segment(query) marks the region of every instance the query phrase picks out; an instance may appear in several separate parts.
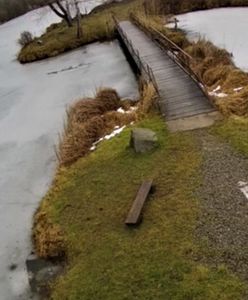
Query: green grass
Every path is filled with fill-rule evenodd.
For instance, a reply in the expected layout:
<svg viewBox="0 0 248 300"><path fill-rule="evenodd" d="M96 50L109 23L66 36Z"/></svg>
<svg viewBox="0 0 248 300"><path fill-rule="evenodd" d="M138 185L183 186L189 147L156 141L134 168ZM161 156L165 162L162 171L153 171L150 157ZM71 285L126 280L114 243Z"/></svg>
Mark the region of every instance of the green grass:
<svg viewBox="0 0 248 300"><path fill-rule="evenodd" d="M30 44L26 47L22 48L18 56L18 60L22 63L30 62L50 57L52 57L86 44L98 41L105 41L113 38L115 33L114 30L114 24L112 14L113 14L119 19L125 19L133 12L138 9L141 10L141 0L127 0L122 3L115 3L111 5L108 5L104 8L82 18L81 25L83 34L81 39L77 39L77 33L76 24L72 27L68 27L65 22L51 25L41 37L37 38ZM42 44L41 44L37 41L42 41Z"/></svg>
<svg viewBox="0 0 248 300"><path fill-rule="evenodd" d="M136 154L129 147L130 128L126 129L121 135L109 141L103 142L95 152L81 159L70 168L62 170L42 206L53 222L59 224L64 232L67 247L68 263L65 273L52 288L52 299L83 300L135 300L167 299L180 300L194 299L211 300L243 299L243 293L247 287L222 266L214 269L197 263L192 260L192 253L200 248L198 242L194 240L194 230L198 213L198 201L193 193L201 182L199 171L201 156L195 141L189 133L169 134L161 118L153 115L136 126L150 128L158 133L159 147L153 151L144 155ZM145 207L143 223L137 228L125 228L124 221L142 179L153 178L156 185L156 191Z"/></svg>
<svg viewBox="0 0 248 300"><path fill-rule="evenodd" d="M248 120L247 118L237 117L231 117L233 118L229 118L218 124L212 129L212 132L218 135L224 140L228 142L230 144L238 151L247 156L248 156Z"/></svg>

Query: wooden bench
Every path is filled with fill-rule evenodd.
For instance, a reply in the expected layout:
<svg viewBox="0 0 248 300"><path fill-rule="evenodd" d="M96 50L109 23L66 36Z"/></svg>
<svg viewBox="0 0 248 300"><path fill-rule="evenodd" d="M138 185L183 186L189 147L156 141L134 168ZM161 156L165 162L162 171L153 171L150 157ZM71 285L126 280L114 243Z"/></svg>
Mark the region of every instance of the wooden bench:
<svg viewBox="0 0 248 300"><path fill-rule="evenodd" d="M142 210L144 206L146 199L147 201L148 196L152 190L153 186L152 185L153 181L151 180L147 181L144 181L141 186L134 201L132 206L126 219L125 222L126 225L137 225L141 220L141 216Z"/></svg>

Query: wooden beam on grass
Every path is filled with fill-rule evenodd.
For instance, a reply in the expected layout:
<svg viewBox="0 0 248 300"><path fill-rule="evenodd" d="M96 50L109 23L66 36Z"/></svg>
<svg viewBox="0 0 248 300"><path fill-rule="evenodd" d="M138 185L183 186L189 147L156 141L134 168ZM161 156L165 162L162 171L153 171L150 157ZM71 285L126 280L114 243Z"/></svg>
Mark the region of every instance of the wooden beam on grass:
<svg viewBox="0 0 248 300"><path fill-rule="evenodd" d="M151 180L147 180L149 181L144 181L141 185L136 197L131 208L127 217L125 221L125 224L129 226L133 226L139 224L141 220L142 211L145 203L148 197L152 190L152 185L153 181Z"/></svg>

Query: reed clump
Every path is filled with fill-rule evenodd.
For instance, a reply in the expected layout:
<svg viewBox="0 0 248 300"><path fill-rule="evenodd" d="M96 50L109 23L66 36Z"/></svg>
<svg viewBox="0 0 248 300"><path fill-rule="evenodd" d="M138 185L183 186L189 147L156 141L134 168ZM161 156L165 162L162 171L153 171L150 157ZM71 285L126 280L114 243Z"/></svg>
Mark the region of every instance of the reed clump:
<svg viewBox="0 0 248 300"><path fill-rule="evenodd" d="M144 86L141 99L136 109L125 112L125 110L129 109L136 103L132 101L127 100L122 102L119 96L115 90L107 88L98 90L94 99L83 99L78 101L73 105L70 108L67 113L67 122L57 150L57 154L60 165L67 166L71 164L81 157L89 153L91 146L104 135L111 133L116 126L123 126L128 124L141 118L148 113L152 106L154 105L155 93L154 87L150 84ZM118 108L124 109L124 112L117 112Z"/></svg>
<svg viewBox="0 0 248 300"><path fill-rule="evenodd" d="M191 67L210 91L214 90L218 86L221 92L221 93L226 95L224 97L218 98L218 96L213 97L213 100L220 111L227 116L231 115L246 116L248 115L248 95L247 91L248 79L248 74L236 67L233 62L232 55L223 49L219 49L210 42L201 39L200 41L193 43L185 49L193 58L193 62Z"/></svg>
<svg viewBox="0 0 248 300"><path fill-rule="evenodd" d="M76 161L78 158L83 156L88 153L93 143L110 130L107 122L105 114L110 111L116 111L121 105L121 100L116 91L111 89L100 89L96 94L95 99L83 99L78 101L73 105L70 108L67 113L67 123L62 137L61 137L57 153L60 165L69 165Z"/></svg>

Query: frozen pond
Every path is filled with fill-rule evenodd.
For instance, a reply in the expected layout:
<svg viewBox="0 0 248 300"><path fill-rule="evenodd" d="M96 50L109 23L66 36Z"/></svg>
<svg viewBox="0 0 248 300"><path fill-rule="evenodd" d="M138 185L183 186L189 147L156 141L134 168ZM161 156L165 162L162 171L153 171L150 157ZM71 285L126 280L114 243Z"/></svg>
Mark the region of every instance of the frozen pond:
<svg viewBox="0 0 248 300"><path fill-rule="evenodd" d="M247 28L248 12L248 8L241 7L243 8L223 8L189 13L177 16L179 23L179 27L184 30L187 31L189 38L196 40L200 37L204 38L213 42L216 46L224 48L229 52L233 54L233 58L236 65L244 70L248 71L248 33Z"/></svg>
<svg viewBox="0 0 248 300"><path fill-rule="evenodd" d="M58 20L54 14L46 13L46 17L41 19L40 9L38 12L31 12L19 18L0 26L0 165L0 234L1 238L0 249L0 300L29 299L28 281L24 263L31 249L30 240L32 221L32 216L42 196L46 193L54 173L55 163L54 145L57 141L58 134L62 129L66 106L74 100L84 95L92 95L98 86L109 86L117 89L122 97L136 97L138 93L137 83L131 70L117 42L101 44L94 44L54 58L27 65L20 65L15 59L18 48L16 43L21 31L28 29L37 34L41 33L47 25Z"/></svg>

